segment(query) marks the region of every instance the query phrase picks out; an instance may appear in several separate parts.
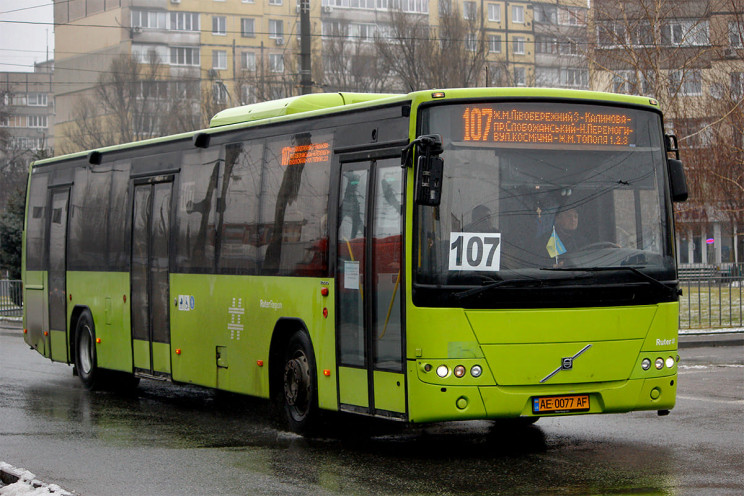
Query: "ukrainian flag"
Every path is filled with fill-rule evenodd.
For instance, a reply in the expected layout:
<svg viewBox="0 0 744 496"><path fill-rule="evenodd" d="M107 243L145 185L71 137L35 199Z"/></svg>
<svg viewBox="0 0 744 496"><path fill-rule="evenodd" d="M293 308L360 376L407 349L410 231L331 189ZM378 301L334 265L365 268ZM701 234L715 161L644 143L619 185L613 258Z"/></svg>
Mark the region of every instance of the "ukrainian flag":
<svg viewBox="0 0 744 496"><path fill-rule="evenodd" d="M546 248L551 258L554 258L562 254L568 252L556 232L554 225L553 227L552 233L547 243Z"/></svg>

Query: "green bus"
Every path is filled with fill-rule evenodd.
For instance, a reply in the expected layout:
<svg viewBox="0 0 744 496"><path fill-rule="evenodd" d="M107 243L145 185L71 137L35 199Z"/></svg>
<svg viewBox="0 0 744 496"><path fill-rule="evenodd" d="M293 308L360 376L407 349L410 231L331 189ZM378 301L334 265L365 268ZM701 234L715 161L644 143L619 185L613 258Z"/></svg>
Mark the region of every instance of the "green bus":
<svg viewBox="0 0 744 496"><path fill-rule="evenodd" d="M48 359L70 364L87 389L135 384L141 378L166 380L277 400L291 430L305 433L325 409L418 423L449 420L514 418L529 423L540 417L653 410L665 415L676 404L678 292L672 202L685 200L687 192L675 136L664 134L662 113L654 99L585 91L515 88L475 88L393 94L312 94L225 110L214 117L208 129L38 161L30 166L23 257L25 342Z"/></svg>

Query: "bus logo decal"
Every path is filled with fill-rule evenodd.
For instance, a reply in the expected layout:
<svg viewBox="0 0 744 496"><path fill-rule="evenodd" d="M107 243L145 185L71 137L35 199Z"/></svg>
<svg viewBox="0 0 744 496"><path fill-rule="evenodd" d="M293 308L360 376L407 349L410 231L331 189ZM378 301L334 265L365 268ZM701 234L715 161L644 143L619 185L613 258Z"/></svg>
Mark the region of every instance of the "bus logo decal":
<svg viewBox="0 0 744 496"><path fill-rule="evenodd" d="M588 344L573 356L571 357L563 357L561 360L561 365L547 376L538 382L543 383L547 381L558 373L563 370L571 370L573 367L573 361L577 358L592 347L592 345Z"/></svg>

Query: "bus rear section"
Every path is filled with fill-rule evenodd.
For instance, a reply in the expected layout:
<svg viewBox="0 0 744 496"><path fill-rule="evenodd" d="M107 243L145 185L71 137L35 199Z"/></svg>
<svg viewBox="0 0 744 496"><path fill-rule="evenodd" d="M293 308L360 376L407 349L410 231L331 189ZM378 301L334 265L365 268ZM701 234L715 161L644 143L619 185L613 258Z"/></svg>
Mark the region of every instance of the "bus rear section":
<svg viewBox="0 0 744 496"><path fill-rule="evenodd" d="M660 114L649 100L630 105L613 102L520 101L516 99L423 103L419 111L419 136L436 136L442 147L434 153L443 161L441 189L430 196L440 201L417 200L411 216L412 247L409 254L411 303L406 310L410 421L423 422L450 419L498 418L656 410L665 415L676 404L678 299L674 249L668 149Z"/></svg>

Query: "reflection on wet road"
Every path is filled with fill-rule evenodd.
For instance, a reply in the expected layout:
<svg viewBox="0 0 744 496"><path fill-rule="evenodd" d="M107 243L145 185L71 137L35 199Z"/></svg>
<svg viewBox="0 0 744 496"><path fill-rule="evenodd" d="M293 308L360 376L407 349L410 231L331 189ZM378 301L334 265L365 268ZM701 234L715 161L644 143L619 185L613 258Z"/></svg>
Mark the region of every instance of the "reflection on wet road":
<svg viewBox="0 0 744 496"><path fill-rule="evenodd" d="M333 416L327 421L334 434L305 438L281 431L270 416L267 402L144 380L134 395L84 391L66 365L52 364L24 346L17 333L0 329L0 460L29 469L43 479L83 495L234 494L662 494L739 494L744 491L741 432L744 408L734 402L741 397L741 369L720 367L702 370L692 369L679 378L681 399L670 417L658 417L654 411L622 415L543 419L536 426L522 427L507 423L469 422L414 426L374 422L357 417ZM713 373L720 388L730 388L734 403L699 401L709 389Z"/></svg>

